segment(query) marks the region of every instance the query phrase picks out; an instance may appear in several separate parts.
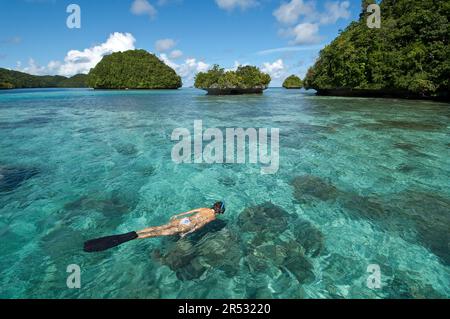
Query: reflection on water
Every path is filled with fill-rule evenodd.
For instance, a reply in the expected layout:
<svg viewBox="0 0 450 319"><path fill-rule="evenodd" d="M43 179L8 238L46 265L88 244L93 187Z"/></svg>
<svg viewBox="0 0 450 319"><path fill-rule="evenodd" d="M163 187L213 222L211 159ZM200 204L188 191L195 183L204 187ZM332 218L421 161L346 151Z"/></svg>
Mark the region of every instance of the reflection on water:
<svg viewBox="0 0 450 319"><path fill-rule="evenodd" d="M319 97L299 91L269 90L262 96L210 97L197 90L185 89L177 91L163 91L21 90L0 92L0 253L0 298L67 298L449 298L450 254L449 244L450 206L449 105L420 101ZM261 175L258 165L175 165L171 160L171 130L180 127L192 128L194 120L203 120L205 127L280 127L280 171L275 175ZM227 202L227 213L207 228L184 239L175 237L128 243L116 249L97 254L83 254L82 245L85 240L166 223L171 215L193 208L209 205L222 198ZM77 263L82 268L82 289L74 291L66 288L66 266ZM379 264L382 272L382 290L370 290L366 284L368 264Z"/></svg>

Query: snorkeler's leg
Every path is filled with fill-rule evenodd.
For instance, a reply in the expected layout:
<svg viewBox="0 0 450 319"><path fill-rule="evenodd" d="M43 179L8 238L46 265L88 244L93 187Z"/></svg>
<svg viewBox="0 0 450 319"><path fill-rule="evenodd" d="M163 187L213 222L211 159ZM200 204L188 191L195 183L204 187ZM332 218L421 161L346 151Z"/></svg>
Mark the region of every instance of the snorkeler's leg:
<svg viewBox="0 0 450 319"><path fill-rule="evenodd" d="M172 224L168 224L166 225L148 228L138 232L137 233L139 237L137 238L142 239L151 238L165 236L170 236L175 235L179 233L178 228Z"/></svg>
<svg viewBox="0 0 450 319"><path fill-rule="evenodd" d="M148 233L158 231L166 228L170 225L162 225L164 226L159 226L151 227L144 229L136 233L139 233L137 234L144 233Z"/></svg>

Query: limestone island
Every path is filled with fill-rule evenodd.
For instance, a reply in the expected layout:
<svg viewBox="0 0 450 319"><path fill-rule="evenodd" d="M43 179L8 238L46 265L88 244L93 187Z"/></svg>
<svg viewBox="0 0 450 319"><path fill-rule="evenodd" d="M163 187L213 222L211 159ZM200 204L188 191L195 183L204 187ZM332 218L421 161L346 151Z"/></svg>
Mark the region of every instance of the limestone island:
<svg viewBox="0 0 450 319"><path fill-rule="evenodd" d="M179 89L182 85L182 81L175 71L154 55L144 50L129 50L129 51L113 53L104 57L89 73L88 78L88 86L95 89L113 89L117 90L136 89L150 90L153 89Z"/></svg>
<svg viewBox="0 0 450 319"><path fill-rule="evenodd" d="M79 74L72 77L56 76L45 75L41 76L33 75L17 71L0 68L0 90L17 89L42 88L83 88L87 87L86 80L87 82L87 75L83 74Z"/></svg>
<svg viewBox="0 0 450 319"><path fill-rule="evenodd" d="M297 76L296 75L292 75L285 79L285 80L282 85L284 89L300 89L303 87L303 83L301 79Z"/></svg>
<svg viewBox="0 0 450 319"><path fill-rule="evenodd" d="M256 66L239 66L236 71L226 71L215 64L208 72L201 72L196 75L194 87L199 89L206 90L209 95L230 95L253 94L261 94L267 89L271 79L270 75L262 72Z"/></svg>
<svg viewBox="0 0 450 319"><path fill-rule="evenodd" d="M368 22L371 18L371 13L365 10L369 4L374 4L375 0L363 0L363 10L358 21L353 22L329 45L322 50L315 64L307 73L304 83L305 89L315 89L319 95L355 96L370 97L388 97L448 100L450 96L450 39L449 1L433 1L385 0L380 3L382 19L380 28L368 28Z"/></svg>

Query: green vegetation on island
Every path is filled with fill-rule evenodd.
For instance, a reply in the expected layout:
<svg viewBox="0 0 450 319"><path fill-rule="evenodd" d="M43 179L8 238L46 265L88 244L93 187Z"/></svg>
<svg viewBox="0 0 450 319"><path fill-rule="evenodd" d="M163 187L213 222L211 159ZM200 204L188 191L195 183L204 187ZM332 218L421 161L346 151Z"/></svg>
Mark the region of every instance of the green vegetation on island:
<svg viewBox="0 0 450 319"><path fill-rule="evenodd" d="M382 0L380 4L381 12L381 28L368 28L367 19L370 13L366 13L366 7L376 1L365 0L359 21L353 22L329 45L322 50L318 59L314 66L310 68L304 81L305 88L311 88L317 90L318 94L331 95L352 95L385 96L436 98L448 98L450 89L450 48L449 44L450 28L450 1L423 0L419 1L403 0Z"/></svg>
<svg viewBox="0 0 450 319"><path fill-rule="evenodd" d="M111 53L113 54L106 56L89 73L88 86L97 89L179 89L182 85L181 77L177 75L175 71L154 55L144 50L130 50L130 51Z"/></svg>
<svg viewBox="0 0 450 319"><path fill-rule="evenodd" d="M303 87L303 83L301 79L297 76L296 75L292 75L287 78L284 81L282 86L287 89L300 89Z"/></svg>
<svg viewBox="0 0 450 319"><path fill-rule="evenodd" d="M256 66L239 66L236 71L226 71L215 64L209 71L198 73L195 79L195 88L206 90L210 94L228 95L233 94L260 94L267 89L271 79L270 75L262 72Z"/></svg>
<svg viewBox="0 0 450 319"><path fill-rule="evenodd" d="M62 76L41 76L31 75L26 73L0 68L0 89L9 89L32 88L82 88L87 87L86 80L87 82L87 75L81 74L69 78Z"/></svg>

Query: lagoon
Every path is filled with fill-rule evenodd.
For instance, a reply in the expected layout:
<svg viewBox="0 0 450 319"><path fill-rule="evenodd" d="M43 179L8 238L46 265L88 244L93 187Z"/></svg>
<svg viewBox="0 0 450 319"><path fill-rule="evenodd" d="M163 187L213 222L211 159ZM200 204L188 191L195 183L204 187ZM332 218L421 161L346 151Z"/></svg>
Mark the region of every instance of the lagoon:
<svg viewBox="0 0 450 319"><path fill-rule="evenodd" d="M0 298L415 298L450 297L450 259L449 242L450 212L450 104L408 100L319 97L306 91L271 88L259 96L206 96L201 90L185 89L174 91L98 91L79 89L12 90L0 93ZM171 158L173 129L191 128L195 120L202 120L205 127L223 128L280 128L279 171L272 175L262 175L258 164L176 164ZM84 241L100 236L126 232L164 223L174 214L211 204L220 199L226 199L227 211L220 223L203 232L185 239L155 239L128 244L101 254L85 254L82 250ZM81 289L67 289L67 267L73 263L81 267ZM368 266L380 266L382 289L367 288Z"/></svg>

